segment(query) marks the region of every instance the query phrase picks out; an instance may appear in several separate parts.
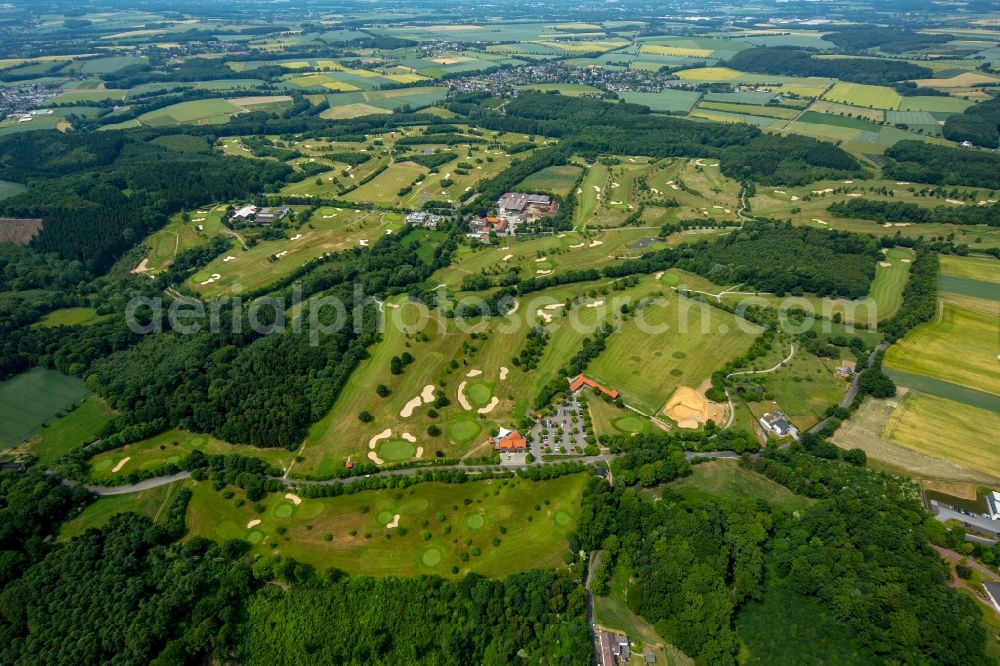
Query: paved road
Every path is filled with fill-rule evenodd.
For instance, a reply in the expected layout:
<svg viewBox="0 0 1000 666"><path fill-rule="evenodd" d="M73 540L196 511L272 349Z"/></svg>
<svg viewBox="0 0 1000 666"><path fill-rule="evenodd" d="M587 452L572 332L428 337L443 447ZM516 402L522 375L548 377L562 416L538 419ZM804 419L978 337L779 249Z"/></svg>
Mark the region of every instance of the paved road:
<svg viewBox="0 0 1000 666"><path fill-rule="evenodd" d="M600 663L600 656L596 633L596 629L594 617L593 599L593 595L591 591L591 583L595 570L600 564L602 556L602 551L597 550L590 553L587 576L585 584L587 613L587 622L591 637L592 646L594 650L596 659L596 663Z"/></svg>
<svg viewBox="0 0 1000 666"><path fill-rule="evenodd" d="M84 485L87 489L96 494L102 496L110 496L126 494L147 490L170 484L176 481L183 480L190 478L191 472L183 471L172 475L148 479L135 484L107 487ZM68 485L79 485L64 479L62 482Z"/></svg>
<svg viewBox="0 0 1000 666"><path fill-rule="evenodd" d="M857 371L848 391L839 404L843 408L848 408L853 402L859 390L859 382L861 373ZM889 346L889 342L881 342L869 356L865 363L865 368L871 367L877 354L885 350ZM830 420L829 416L822 420L806 432L815 433L820 431Z"/></svg>

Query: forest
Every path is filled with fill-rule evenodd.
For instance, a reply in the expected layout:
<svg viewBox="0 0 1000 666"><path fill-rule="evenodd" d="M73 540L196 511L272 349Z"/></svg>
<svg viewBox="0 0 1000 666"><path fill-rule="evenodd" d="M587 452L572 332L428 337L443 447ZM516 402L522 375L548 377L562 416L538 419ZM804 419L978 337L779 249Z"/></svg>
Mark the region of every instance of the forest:
<svg viewBox="0 0 1000 666"><path fill-rule="evenodd" d="M994 152L947 147L914 140L904 140L895 144L886 151L883 171L888 178L944 185L963 185L987 188L993 190L1000 189L1000 156Z"/></svg>
<svg viewBox="0 0 1000 666"><path fill-rule="evenodd" d="M827 210L840 217L873 220L879 222L931 223L1000 226L1000 204L969 206L940 206L930 209L908 202L890 202L857 198L832 203Z"/></svg>
<svg viewBox="0 0 1000 666"><path fill-rule="evenodd" d="M875 266L880 256L878 245L873 239L849 233L797 227L783 223L759 222L745 225L741 231L725 236L713 243L702 241L694 245L680 248L676 266L699 274L718 284L741 284L745 287L778 295L812 293L822 296L853 298L865 297L875 273Z"/></svg>
<svg viewBox="0 0 1000 666"><path fill-rule="evenodd" d="M994 97L986 101L969 107L961 114L950 115L946 120L942 131L945 138L958 142L968 141L975 145L994 149L1000 146L1000 97Z"/></svg>
<svg viewBox="0 0 1000 666"><path fill-rule="evenodd" d="M43 218L43 228L31 244L40 250L54 252L63 258L79 260L96 273L104 272L120 254L166 223L169 215L185 208L246 196L274 189L292 174L292 168L279 162L177 152L149 143L141 133L108 132L79 134L39 131L12 134L0 137L0 178L28 184L31 190L0 203L0 215Z"/></svg>
<svg viewBox="0 0 1000 666"><path fill-rule="evenodd" d="M777 652L767 636L785 632L807 635L815 625L827 627L825 653L837 663L920 663L931 653L938 664L986 664L985 633L976 607L969 598L947 586L947 569L927 543L923 512L909 483L847 463L817 458L795 448L743 457L742 465L819 502L804 512L793 514L777 506L748 499L685 500L664 487L661 501L649 502L633 489L594 481L587 487L576 537L584 549L603 548L602 583L619 566L630 582L626 599L629 608L654 625L660 635L703 664L736 664L741 640L754 644L754 663L804 663L815 657L815 644L800 642L797 653ZM765 635L746 635L744 627L752 616L769 628ZM809 613L783 613L782 609L808 607Z"/></svg>
<svg viewBox="0 0 1000 666"><path fill-rule="evenodd" d="M735 70L787 76L836 78L845 81L874 85L891 85L900 80L926 78L933 74L928 68L901 61L869 58L853 58L819 59L804 50L788 48L759 47L740 51L729 60L728 65Z"/></svg>

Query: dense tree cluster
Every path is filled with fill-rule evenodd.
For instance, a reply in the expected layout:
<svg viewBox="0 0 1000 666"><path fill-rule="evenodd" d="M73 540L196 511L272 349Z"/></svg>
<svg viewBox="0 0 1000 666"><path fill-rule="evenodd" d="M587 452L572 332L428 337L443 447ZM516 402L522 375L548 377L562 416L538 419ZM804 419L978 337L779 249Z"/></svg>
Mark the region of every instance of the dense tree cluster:
<svg viewBox="0 0 1000 666"><path fill-rule="evenodd" d="M789 76L833 78L862 84L883 85L906 79L928 78L933 74L932 70L908 62L876 58L839 58L833 59L817 58L805 50L773 47L759 47L740 51L729 60L729 67L742 71Z"/></svg>
<svg viewBox="0 0 1000 666"><path fill-rule="evenodd" d="M890 320L882 325L882 330L888 342L898 340L914 327L922 323L930 321L935 317L937 310L937 279L939 268L938 255L933 251L919 247L910 267L910 276L902 295L902 302L898 311Z"/></svg>
<svg viewBox="0 0 1000 666"><path fill-rule="evenodd" d="M987 101L968 107L963 114L951 114L946 120L942 131L945 138L959 142L968 141L978 146L993 148L1000 146L1000 97L995 97Z"/></svg>
<svg viewBox="0 0 1000 666"><path fill-rule="evenodd" d="M948 34L932 34L913 30L897 26L851 25L835 26L831 32L824 34L823 38L848 51L860 51L876 48L885 53L901 53L923 49L951 41L955 36Z"/></svg>
<svg viewBox="0 0 1000 666"><path fill-rule="evenodd" d="M742 284L760 291L772 292L778 295L812 293L824 296L859 298L866 295L875 273L876 262L881 256L875 240L853 234L798 227L787 224L762 222L746 225L741 231L728 235L713 243L703 242L681 249L676 266L699 274L719 284Z"/></svg>
<svg viewBox="0 0 1000 666"><path fill-rule="evenodd" d="M829 142L803 136L767 134L759 136L745 143L728 148L721 154L720 167L724 174L737 180L748 180L766 184L781 185L800 185L823 179L837 179L863 176L863 171L856 159L839 147Z"/></svg>
<svg viewBox="0 0 1000 666"><path fill-rule="evenodd" d="M915 140L905 140L895 144L886 151L886 161L882 169L887 178L943 185L965 185L1000 190L1000 155L991 151L973 150L947 147Z"/></svg>
<svg viewBox="0 0 1000 666"><path fill-rule="evenodd" d="M939 206L932 209L923 207L914 203L881 201L861 198L853 198L847 201L835 202L828 207L829 212L841 217L873 220L879 222L901 222L1000 226L1000 204L968 206Z"/></svg>

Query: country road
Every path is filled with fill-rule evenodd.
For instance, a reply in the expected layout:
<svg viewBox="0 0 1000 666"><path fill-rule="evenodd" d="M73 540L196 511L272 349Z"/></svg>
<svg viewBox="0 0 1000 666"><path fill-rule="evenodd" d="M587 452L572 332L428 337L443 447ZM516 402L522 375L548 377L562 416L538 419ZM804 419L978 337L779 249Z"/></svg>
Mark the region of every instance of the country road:
<svg viewBox="0 0 1000 666"><path fill-rule="evenodd" d="M855 375L848 391L839 404L841 408L848 408L853 402L859 390L860 371ZM866 360L864 368L871 367L877 354L885 350L889 346L889 342L882 342L873 351ZM830 416L822 420L807 431L809 433L815 433L820 431L830 420Z"/></svg>

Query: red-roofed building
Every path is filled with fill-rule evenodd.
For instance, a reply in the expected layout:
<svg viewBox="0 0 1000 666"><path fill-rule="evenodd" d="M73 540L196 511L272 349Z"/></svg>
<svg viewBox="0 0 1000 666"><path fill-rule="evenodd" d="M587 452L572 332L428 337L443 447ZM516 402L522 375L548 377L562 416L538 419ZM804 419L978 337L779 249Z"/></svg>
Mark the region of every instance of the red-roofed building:
<svg viewBox="0 0 1000 666"><path fill-rule="evenodd" d="M581 374L571 381L570 387L570 391L574 393L585 387L593 388L597 389L612 399L616 399L619 395L618 391L607 388L593 380L588 378Z"/></svg>
<svg viewBox="0 0 1000 666"><path fill-rule="evenodd" d="M495 449L502 452L522 453L527 451L527 442L525 438L516 431L500 428L498 435L490 438L490 442L494 445Z"/></svg>

